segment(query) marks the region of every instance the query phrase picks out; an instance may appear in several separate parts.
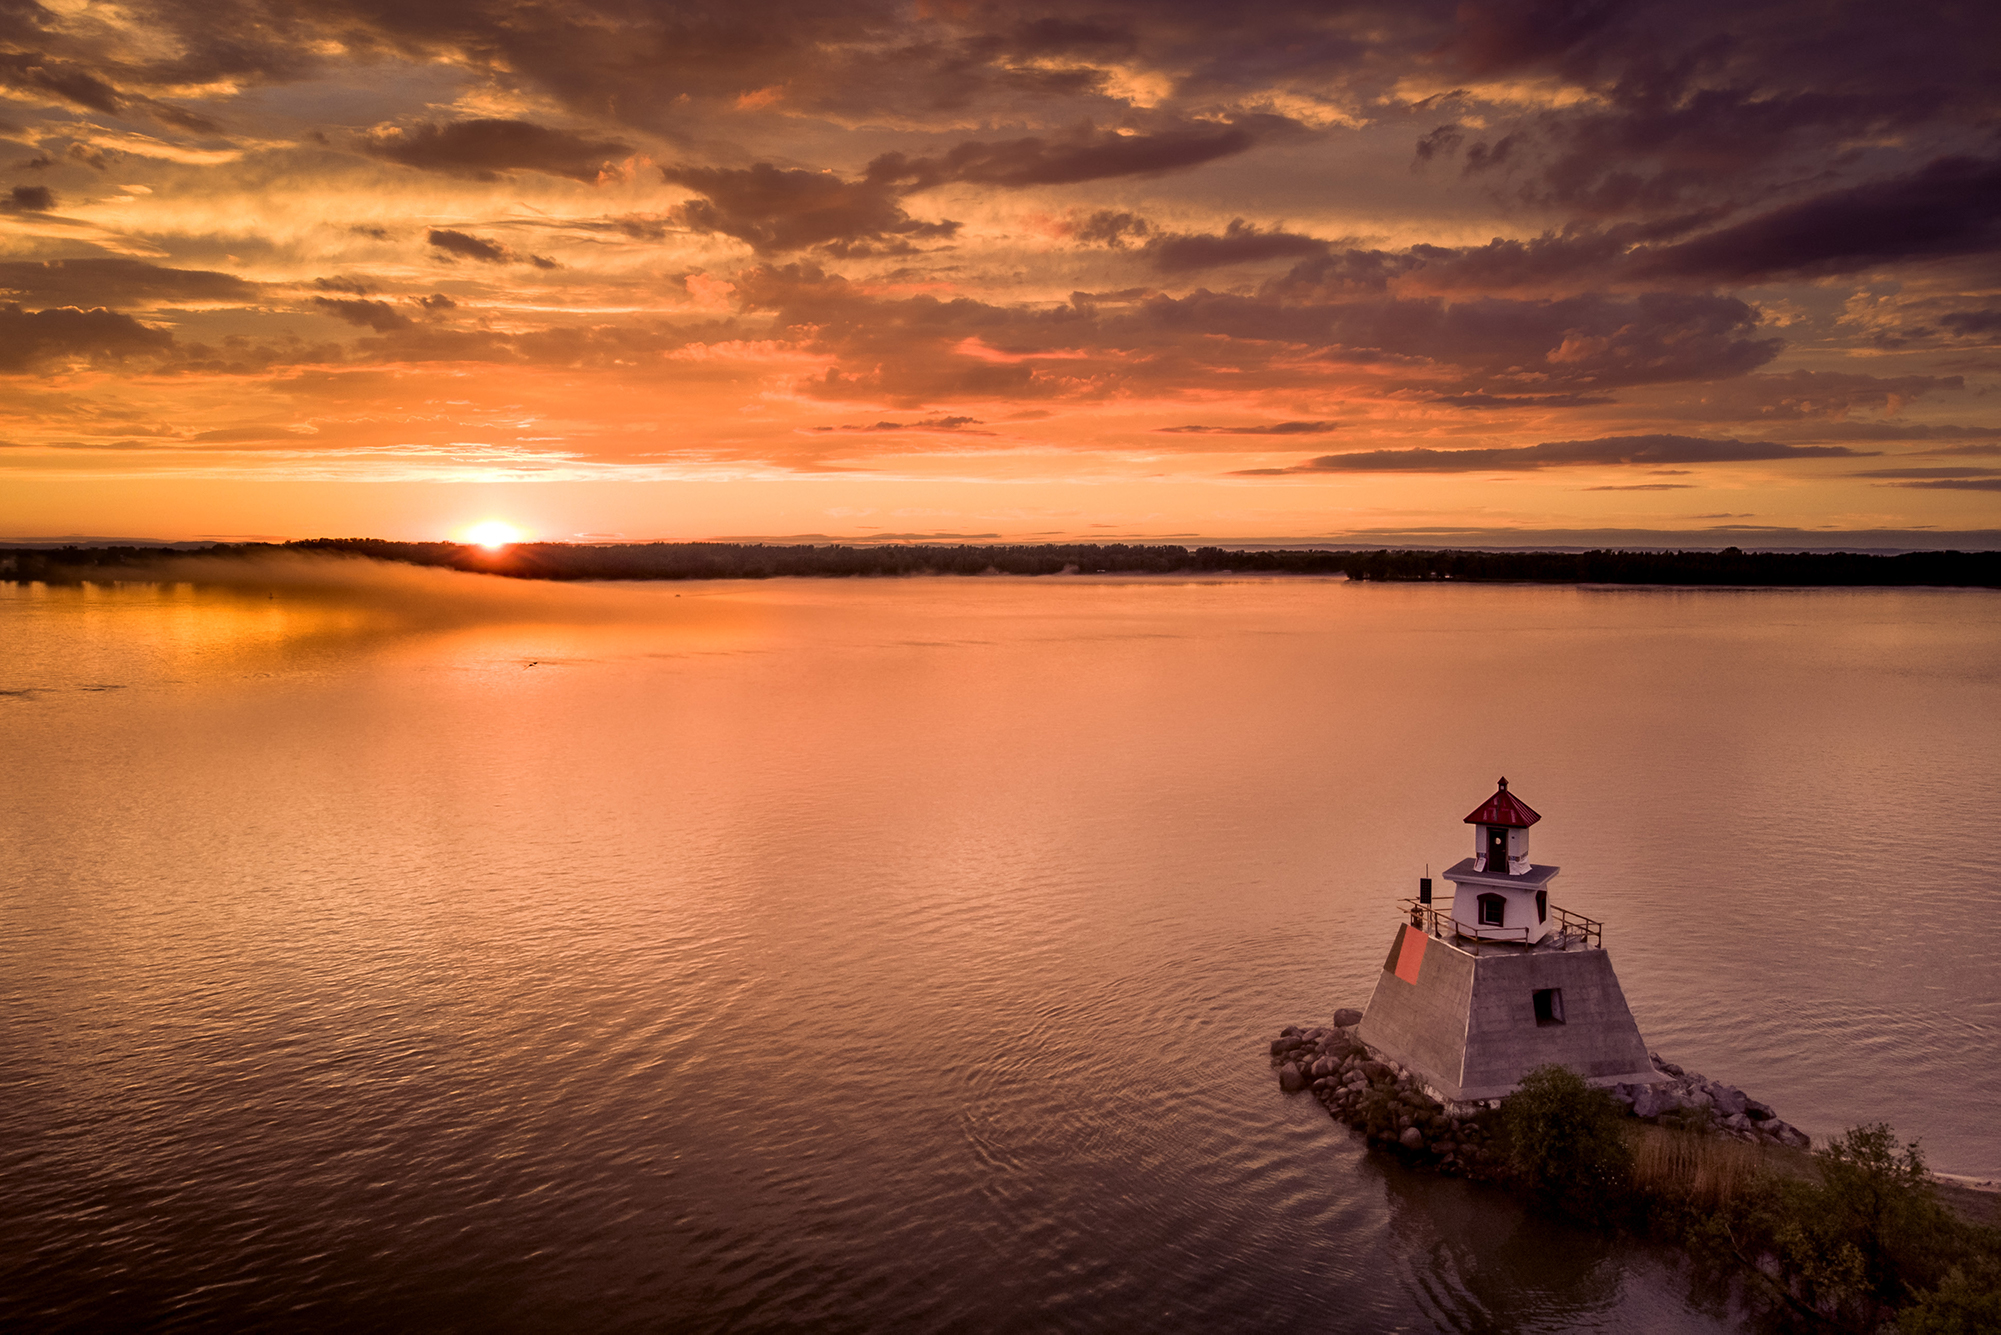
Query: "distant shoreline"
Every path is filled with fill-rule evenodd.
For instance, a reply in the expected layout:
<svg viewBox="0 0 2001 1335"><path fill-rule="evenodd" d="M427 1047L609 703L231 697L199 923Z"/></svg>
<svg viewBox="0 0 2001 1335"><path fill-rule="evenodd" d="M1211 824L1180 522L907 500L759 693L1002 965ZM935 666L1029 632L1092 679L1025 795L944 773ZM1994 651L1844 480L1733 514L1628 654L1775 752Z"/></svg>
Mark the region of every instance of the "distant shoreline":
<svg viewBox="0 0 2001 1335"><path fill-rule="evenodd" d="M2001 587L2001 551L1935 551L1898 553L1711 550L1478 551L1459 549L1234 549L1148 544L890 545L790 545L710 542L583 545L521 542L495 551L469 544L398 542L374 539L317 539L283 543L221 543L199 547L87 546L0 547L0 580L71 583L144 575L147 568L193 557L249 560L280 555L347 556L520 579L614 581L883 577L923 575L1338 575L1360 581L1772 587Z"/></svg>

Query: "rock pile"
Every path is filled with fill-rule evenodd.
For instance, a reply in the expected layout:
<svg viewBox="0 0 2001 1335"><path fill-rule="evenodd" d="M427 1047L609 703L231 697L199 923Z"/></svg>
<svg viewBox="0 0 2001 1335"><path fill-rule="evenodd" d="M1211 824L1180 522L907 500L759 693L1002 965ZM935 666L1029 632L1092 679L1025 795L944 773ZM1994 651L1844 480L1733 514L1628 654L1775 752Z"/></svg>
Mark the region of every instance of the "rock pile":
<svg viewBox="0 0 2001 1335"><path fill-rule="evenodd" d="M1483 1121L1492 1115L1479 1110L1450 1110L1425 1091L1421 1083L1396 1064L1382 1061L1354 1036L1352 1027L1360 1021L1360 1011L1337 1011L1334 1026L1304 1029L1289 1025L1270 1046L1282 1089L1289 1093L1309 1089L1334 1117L1362 1129L1372 1142L1396 1148L1427 1160L1444 1173L1477 1175L1486 1164L1491 1133Z"/></svg>
<svg viewBox="0 0 2001 1335"><path fill-rule="evenodd" d="M1649 1055L1655 1068L1671 1078L1669 1083L1654 1085L1621 1084L1608 1091L1638 1118L1692 1130L1711 1130L1752 1143L1779 1144L1803 1149L1811 1144L1809 1136L1781 1120L1770 1106L1748 1096L1740 1089L1718 1083L1671 1063L1655 1053Z"/></svg>
<svg viewBox="0 0 2001 1335"><path fill-rule="evenodd" d="M1415 1075L1369 1049L1353 1032L1363 1013L1352 1008L1336 1011L1332 1026L1309 1028L1288 1025L1270 1045L1271 1062L1285 1093L1311 1091L1336 1119L1362 1129L1373 1143L1397 1148L1450 1174L1481 1176L1500 1167L1491 1159L1490 1144L1497 1103L1449 1106L1432 1096ZM1737 1088L1714 1082L1650 1054L1655 1067L1670 1079L1665 1084L1618 1084L1607 1092L1637 1118L1685 1130L1727 1135L1749 1142L1805 1148L1811 1144L1808 1135L1778 1119L1773 1109Z"/></svg>

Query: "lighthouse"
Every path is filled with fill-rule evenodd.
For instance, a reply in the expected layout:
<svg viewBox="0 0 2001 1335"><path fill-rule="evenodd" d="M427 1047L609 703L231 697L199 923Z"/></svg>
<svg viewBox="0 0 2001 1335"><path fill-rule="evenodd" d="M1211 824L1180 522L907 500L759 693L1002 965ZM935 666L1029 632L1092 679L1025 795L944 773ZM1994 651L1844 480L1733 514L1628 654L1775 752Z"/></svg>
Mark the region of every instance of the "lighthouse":
<svg viewBox="0 0 2001 1335"><path fill-rule="evenodd" d="M1594 1085L1657 1083L1667 1078L1655 1070L1604 947L1602 923L1550 903L1549 888L1560 868L1531 861L1528 830L1543 818L1500 779L1495 792L1463 820L1473 827L1473 853L1443 872L1455 890L1449 907L1432 905L1427 878L1421 898L1403 901L1408 920L1400 923L1356 1036L1377 1054L1406 1068L1446 1104L1466 1104L1504 1097L1534 1068L1551 1063L1564 1065Z"/></svg>

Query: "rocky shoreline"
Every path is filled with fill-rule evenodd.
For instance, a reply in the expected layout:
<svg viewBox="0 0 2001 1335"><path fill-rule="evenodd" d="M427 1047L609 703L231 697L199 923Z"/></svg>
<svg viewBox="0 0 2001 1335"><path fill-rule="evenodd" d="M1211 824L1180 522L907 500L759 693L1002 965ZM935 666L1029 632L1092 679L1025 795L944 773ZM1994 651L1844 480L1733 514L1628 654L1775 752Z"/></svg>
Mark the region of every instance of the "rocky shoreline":
<svg viewBox="0 0 2001 1335"><path fill-rule="evenodd" d="M1354 1033L1363 1013L1352 1008L1335 1012L1332 1025L1306 1028L1288 1025L1270 1045L1271 1064L1285 1093L1311 1092L1335 1118L1362 1131L1372 1143L1394 1148L1449 1175L1484 1177L1501 1170L1491 1151L1499 1100L1450 1105L1431 1094L1411 1072L1370 1049ZM1608 1093L1638 1119L1687 1131L1727 1136L1752 1143L1807 1148L1811 1138L1778 1118L1774 1110L1736 1087L1720 1084L1651 1054L1654 1065L1668 1079L1658 1084L1612 1086Z"/></svg>

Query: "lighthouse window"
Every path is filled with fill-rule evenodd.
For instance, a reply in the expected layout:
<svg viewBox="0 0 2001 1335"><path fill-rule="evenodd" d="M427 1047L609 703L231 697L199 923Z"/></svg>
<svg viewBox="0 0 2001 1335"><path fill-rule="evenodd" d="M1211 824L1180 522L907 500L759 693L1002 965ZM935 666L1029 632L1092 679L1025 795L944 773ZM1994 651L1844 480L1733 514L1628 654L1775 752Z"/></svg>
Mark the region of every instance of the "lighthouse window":
<svg viewBox="0 0 2001 1335"><path fill-rule="evenodd" d="M1504 923L1505 898L1497 894L1481 894L1478 899L1479 923L1484 926L1498 926Z"/></svg>
<svg viewBox="0 0 2001 1335"><path fill-rule="evenodd" d="M1533 991L1534 1013L1538 1026L1560 1025L1565 1023L1561 989L1542 989Z"/></svg>
<svg viewBox="0 0 2001 1335"><path fill-rule="evenodd" d="M1546 890L1537 890L1535 898L1539 924L1547 920L1547 900L1548 896Z"/></svg>

